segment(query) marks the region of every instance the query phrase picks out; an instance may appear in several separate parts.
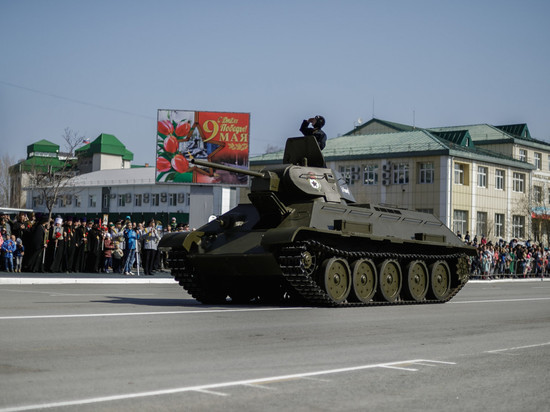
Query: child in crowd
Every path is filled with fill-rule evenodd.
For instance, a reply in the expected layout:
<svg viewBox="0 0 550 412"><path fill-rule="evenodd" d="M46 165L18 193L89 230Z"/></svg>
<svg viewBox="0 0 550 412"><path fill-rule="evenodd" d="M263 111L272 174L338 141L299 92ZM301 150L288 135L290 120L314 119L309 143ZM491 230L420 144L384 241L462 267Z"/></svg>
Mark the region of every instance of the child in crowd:
<svg viewBox="0 0 550 412"><path fill-rule="evenodd" d="M16 242L16 248L13 254L14 260L14 271L20 273L22 268L22 262L24 254L24 246L21 239L17 237Z"/></svg>
<svg viewBox="0 0 550 412"><path fill-rule="evenodd" d="M6 238L8 239L4 241L1 247L4 257L4 267L7 272L13 272L14 269L13 264L13 252L15 251L16 247L15 239L15 235L13 235Z"/></svg>

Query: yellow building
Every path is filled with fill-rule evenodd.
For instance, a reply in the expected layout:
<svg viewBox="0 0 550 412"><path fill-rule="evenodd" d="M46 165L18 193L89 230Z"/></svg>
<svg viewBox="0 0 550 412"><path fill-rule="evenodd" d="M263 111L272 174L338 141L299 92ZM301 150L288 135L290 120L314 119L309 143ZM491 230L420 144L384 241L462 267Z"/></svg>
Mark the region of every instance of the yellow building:
<svg viewBox="0 0 550 412"><path fill-rule="evenodd" d="M550 212L546 206L550 200L550 144L530 137L527 125L490 126L485 124L479 125L422 129L372 118L373 119L342 136L328 140L323 152L328 166L344 175L357 203L378 203L432 213L457 233L464 235L469 232L471 238L485 236L488 240L511 239L547 241L549 230L544 219ZM278 152L251 158L250 163L256 170L262 166L282 162L283 152Z"/></svg>

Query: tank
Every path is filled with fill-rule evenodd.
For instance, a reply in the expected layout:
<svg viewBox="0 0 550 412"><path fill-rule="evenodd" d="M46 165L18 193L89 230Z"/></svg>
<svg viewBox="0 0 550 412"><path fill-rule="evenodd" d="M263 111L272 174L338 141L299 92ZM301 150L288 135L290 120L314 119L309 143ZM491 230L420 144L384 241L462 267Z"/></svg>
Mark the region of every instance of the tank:
<svg viewBox="0 0 550 412"><path fill-rule="evenodd" d="M287 303L317 306L339 306L441 303L449 301L466 283L469 277L468 257L475 255L475 248L466 245L447 227L433 215L385 205L356 203L344 181L327 166L314 136L287 139L283 164L270 166L256 172L200 160L190 160L200 166L245 174L251 176L250 203L241 204L194 231L165 234L159 244L159 250L167 251L168 261L174 279L193 297L204 304L250 303L283 304Z"/></svg>

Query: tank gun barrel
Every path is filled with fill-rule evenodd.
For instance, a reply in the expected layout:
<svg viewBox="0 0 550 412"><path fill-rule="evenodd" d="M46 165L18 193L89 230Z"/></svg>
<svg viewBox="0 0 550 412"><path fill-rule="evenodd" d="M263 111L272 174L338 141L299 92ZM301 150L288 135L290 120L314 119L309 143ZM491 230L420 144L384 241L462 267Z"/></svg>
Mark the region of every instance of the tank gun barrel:
<svg viewBox="0 0 550 412"><path fill-rule="evenodd" d="M223 170L235 173L243 174L255 177L264 177L264 173L252 171L247 169L243 169L239 168L211 162L194 158L189 161L192 163L200 166L209 167L215 169Z"/></svg>

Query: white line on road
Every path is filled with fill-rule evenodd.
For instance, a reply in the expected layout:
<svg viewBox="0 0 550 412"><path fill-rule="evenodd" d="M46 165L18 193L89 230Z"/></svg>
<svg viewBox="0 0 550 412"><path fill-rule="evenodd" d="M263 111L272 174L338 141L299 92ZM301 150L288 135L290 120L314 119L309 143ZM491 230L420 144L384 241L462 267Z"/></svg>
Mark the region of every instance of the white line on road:
<svg viewBox="0 0 550 412"><path fill-rule="evenodd" d="M246 385L263 384L294 379L299 379L324 375L351 372L370 369L381 368L387 368L399 365L421 363L426 362L430 363L455 364L450 362L443 362L421 359L403 361L372 364L351 367L317 371L253 379L184 387L152 391L133 393L66 401L48 403L0 408L0 412L15 412L39 409L67 407L72 407L80 405L108 402L139 398L174 394L186 392L199 392L210 393L222 396L226 394L215 390L219 389Z"/></svg>
<svg viewBox="0 0 550 412"><path fill-rule="evenodd" d="M496 353L500 352L516 350L533 348L545 346L550 345L550 341L546 343L538 344L522 346L507 348L485 351L485 353Z"/></svg>
<svg viewBox="0 0 550 412"><path fill-rule="evenodd" d="M193 314L216 313L241 312L281 311L288 310L307 310L312 308L304 307L289 307L287 308L262 308L240 309L220 309L198 310L171 311L151 312L134 312L104 313L82 314L58 315L37 315L15 316L1 316L0 320L15 320L38 319L48 319L71 318L94 317L134 316L168 315L181 314Z"/></svg>
<svg viewBox="0 0 550 412"><path fill-rule="evenodd" d="M509 299L504 299L486 300L464 301L452 301L448 303L452 304L461 304L482 303L492 303L513 302L520 302L533 301L550 300L550 297L545 297L543 298L531 298Z"/></svg>

